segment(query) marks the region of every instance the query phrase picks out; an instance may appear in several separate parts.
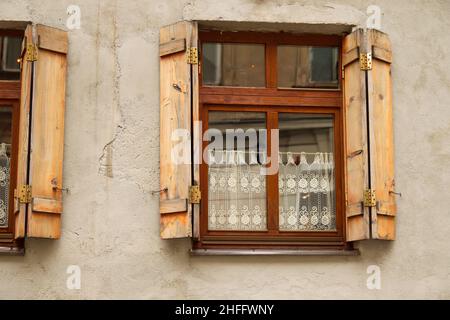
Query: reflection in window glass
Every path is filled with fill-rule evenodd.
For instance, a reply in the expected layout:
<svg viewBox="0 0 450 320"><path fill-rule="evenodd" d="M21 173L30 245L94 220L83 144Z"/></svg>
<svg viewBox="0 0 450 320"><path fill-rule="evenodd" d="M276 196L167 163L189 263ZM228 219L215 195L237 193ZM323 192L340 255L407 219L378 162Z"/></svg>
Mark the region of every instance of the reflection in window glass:
<svg viewBox="0 0 450 320"><path fill-rule="evenodd" d="M8 216L9 212L8 208L9 200L9 192L10 170L10 161L11 139L12 117L11 109L7 106L0 106L0 228L4 228L8 227Z"/></svg>
<svg viewBox="0 0 450 320"><path fill-rule="evenodd" d="M208 139L213 142L208 149L208 230L264 231L267 227L266 210L266 183L265 176L261 174L266 153L266 129L265 113L237 112L221 112L211 111L209 115L209 122Z"/></svg>
<svg viewBox="0 0 450 320"><path fill-rule="evenodd" d="M335 196L333 120L331 115L304 114L294 113L279 113L279 120L280 165L279 174L279 230L284 231L325 231L336 230L335 203Z"/></svg>
<svg viewBox="0 0 450 320"><path fill-rule="evenodd" d="M203 62L202 67L202 73L203 85L216 86L260 87L265 87L265 46L261 44L213 43L204 43L202 47Z"/></svg>
<svg viewBox="0 0 450 320"><path fill-rule="evenodd" d="M278 46L277 53L278 87L289 88L338 88L338 47L322 47L300 46L284 45Z"/></svg>
<svg viewBox="0 0 450 320"><path fill-rule="evenodd" d="M0 80L20 80L20 66L17 60L21 55L22 37L0 37Z"/></svg>

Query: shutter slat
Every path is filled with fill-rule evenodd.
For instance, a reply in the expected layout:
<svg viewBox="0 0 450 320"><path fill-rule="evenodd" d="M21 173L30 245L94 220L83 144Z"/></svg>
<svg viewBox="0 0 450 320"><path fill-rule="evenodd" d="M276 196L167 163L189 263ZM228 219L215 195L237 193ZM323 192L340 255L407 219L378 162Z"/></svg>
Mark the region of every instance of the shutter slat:
<svg viewBox="0 0 450 320"><path fill-rule="evenodd" d="M395 227L396 201L394 193L395 189L394 166L394 138L392 92L391 63L392 58L390 41L387 35L376 30L368 30L368 40L374 50L376 48L377 55L373 54L372 69L368 71L369 103L369 120L371 168L370 167L372 189L375 190L378 209L374 208L372 215L372 238L376 239L395 240ZM383 51L383 55L379 54Z"/></svg>
<svg viewBox="0 0 450 320"><path fill-rule="evenodd" d="M21 90L19 124L18 150L17 173L17 179L16 188L27 183L28 161L29 151L28 153L29 135L29 118L31 98L31 89L32 67L33 62L25 60L25 57L27 44L33 44L32 29L32 25L28 25L25 31L22 46L21 75ZM15 195L14 207L15 217L15 239L24 238L26 232L25 227L27 204L19 202L17 188L14 193Z"/></svg>
<svg viewBox="0 0 450 320"><path fill-rule="evenodd" d="M344 85L344 105L345 125L346 135L345 139L346 149L346 216L346 227L347 241L352 241L366 239L370 238L369 231L369 209L362 206L364 199L364 191L368 186L367 140L366 111L366 90L364 73L360 70L359 59L359 49L363 40L362 30L358 30L344 38L343 45L343 60L347 62L344 66L345 77L343 81Z"/></svg>

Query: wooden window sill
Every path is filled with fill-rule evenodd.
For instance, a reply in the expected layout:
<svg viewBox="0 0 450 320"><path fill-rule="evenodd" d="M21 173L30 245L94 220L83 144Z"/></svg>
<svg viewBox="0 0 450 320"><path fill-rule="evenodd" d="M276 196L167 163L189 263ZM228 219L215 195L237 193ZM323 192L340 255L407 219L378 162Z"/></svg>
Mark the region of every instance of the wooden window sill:
<svg viewBox="0 0 450 320"><path fill-rule="evenodd" d="M0 246L0 256L6 255L19 256L24 256L25 252L25 251L24 247L10 246Z"/></svg>
<svg viewBox="0 0 450 320"><path fill-rule="evenodd" d="M306 249L302 250L295 250L281 249L277 250L263 249L190 249L190 256L356 256L360 255L359 249L345 250L310 250Z"/></svg>

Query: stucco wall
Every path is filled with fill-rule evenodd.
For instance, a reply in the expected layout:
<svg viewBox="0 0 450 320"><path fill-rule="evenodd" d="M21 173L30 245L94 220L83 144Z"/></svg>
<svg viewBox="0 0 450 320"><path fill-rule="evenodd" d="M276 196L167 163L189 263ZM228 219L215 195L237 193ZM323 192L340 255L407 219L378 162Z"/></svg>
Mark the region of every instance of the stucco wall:
<svg viewBox="0 0 450 320"><path fill-rule="evenodd" d="M0 298L345 298L450 298L450 212L448 183L450 179L450 33L450 1L358 1L354 0L328 1L294 1L234 0L230 1L136 0L98 1L86 0L1 0L0 5L0 20L30 21L65 28L67 5L76 4L81 7L81 29L69 31L69 52L64 171L64 186L71 190L65 195L62 237L59 241L31 239L26 241L25 257L0 256ZM390 35L393 45L394 61L393 65L396 174L397 188L404 196L398 199L397 240L393 242L364 242L359 244L361 257L192 257L188 256L189 240L163 241L159 238L158 199L149 192L159 188L159 85L158 34L160 27L182 19L251 21L355 25L365 24L368 4L378 4L382 10L382 30ZM67 265L80 265L82 272L82 290L66 289ZM371 264L381 266L382 290L368 290L366 268Z"/></svg>

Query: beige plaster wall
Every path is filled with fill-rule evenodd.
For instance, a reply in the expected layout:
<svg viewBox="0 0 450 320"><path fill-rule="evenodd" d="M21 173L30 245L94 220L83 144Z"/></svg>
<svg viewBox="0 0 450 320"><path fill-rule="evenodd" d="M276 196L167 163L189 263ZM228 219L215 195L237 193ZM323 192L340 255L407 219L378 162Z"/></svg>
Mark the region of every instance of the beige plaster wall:
<svg viewBox="0 0 450 320"><path fill-rule="evenodd" d="M0 298L287 298L329 299L334 298L450 298L450 192L448 186L450 179L450 9L450 1L388 1L383 0L289 1L239 0L223 1L167 0L163 1L143 0L39 0L1 0L0 5L0 20L30 21L65 28L67 5L75 4L81 7L81 29L69 31L69 54L64 171L64 185L70 189L64 200L63 237L58 241L32 239L26 241L27 254L23 257L0 256ZM159 239L158 199L149 192L159 188L159 82L158 35L159 27L184 19L317 24L324 32L336 23L343 28L365 24L368 4L377 4L382 10L382 29L392 37L394 60L393 66L397 188L404 196L398 200L397 240L393 242L364 242L359 245L362 255L357 257L189 257L189 240L163 241ZM66 289L66 267L79 264L83 273L81 290ZM382 290L368 290L366 268L373 264L381 266Z"/></svg>

